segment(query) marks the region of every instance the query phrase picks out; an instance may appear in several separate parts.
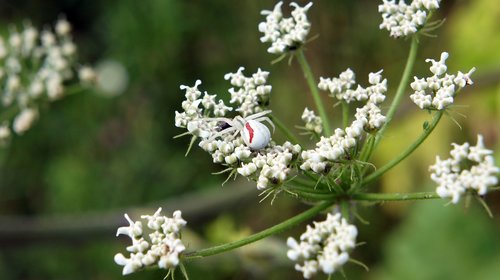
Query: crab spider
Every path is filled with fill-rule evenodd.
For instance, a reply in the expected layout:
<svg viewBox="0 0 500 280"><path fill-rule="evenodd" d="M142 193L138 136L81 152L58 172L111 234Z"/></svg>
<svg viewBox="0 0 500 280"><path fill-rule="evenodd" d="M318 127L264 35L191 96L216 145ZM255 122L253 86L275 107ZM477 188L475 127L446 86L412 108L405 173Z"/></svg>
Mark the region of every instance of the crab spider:
<svg viewBox="0 0 500 280"><path fill-rule="evenodd" d="M226 118L210 118L209 120L219 121L224 122L224 125L219 126L221 130L208 138L212 140L215 138L228 133L232 133L233 137L240 133L246 145L253 150L259 150L265 148L271 140L271 134L267 126L262 123L264 121L270 124L274 131L275 127L270 118L266 116L273 111L267 110L245 117L237 116L232 119Z"/></svg>

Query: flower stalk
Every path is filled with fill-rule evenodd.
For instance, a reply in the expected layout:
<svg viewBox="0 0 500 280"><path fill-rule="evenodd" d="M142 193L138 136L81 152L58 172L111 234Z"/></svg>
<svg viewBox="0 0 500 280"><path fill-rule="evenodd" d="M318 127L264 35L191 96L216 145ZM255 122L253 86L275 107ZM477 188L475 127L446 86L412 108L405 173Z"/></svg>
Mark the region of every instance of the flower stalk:
<svg viewBox="0 0 500 280"><path fill-rule="evenodd" d="M406 150L401 153L396 157L389 162L366 177L364 179L362 185L365 186L371 183L377 179L385 173L407 157L420 146L435 128L439 122L444 112L445 111L438 111L434 116L430 124L426 127L422 133Z"/></svg>
<svg viewBox="0 0 500 280"><path fill-rule="evenodd" d="M237 241L232 242L212 247L189 253L185 254L185 260L190 260L202 257L205 257L222 253L229 251L234 249L257 241L269 236L282 232L291 228L298 224L308 220L312 218L332 205L335 201L325 201L289 219L281 223Z"/></svg>
<svg viewBox="0 0 500 280"><path fill-rule="evenodd" d="M331 136L331 130L329 122L329 119L324 106L320 95L318 89L317 84L314 78L314 76L307 60L302 49L300 49L296 52L298 60L305 77L314 101L317 110L322 120L324 134L327 136Z"/></svg>
<svg viewBox="0 0 500 280"><path fill-rule="evenodd" d="M385 125L381 128L377 134L375 141L374 148L376 148L380 141L385 131L392 120L396 111L400 104L406 88L408 87L409 81L413 68L416 59L418 47L418 35L413 35L411 41L411 45L410 49L404 70L397 89L396 93L388 111L386 115L386 121ZM370 153L366 159L367 161L371 155Z"/></svg>

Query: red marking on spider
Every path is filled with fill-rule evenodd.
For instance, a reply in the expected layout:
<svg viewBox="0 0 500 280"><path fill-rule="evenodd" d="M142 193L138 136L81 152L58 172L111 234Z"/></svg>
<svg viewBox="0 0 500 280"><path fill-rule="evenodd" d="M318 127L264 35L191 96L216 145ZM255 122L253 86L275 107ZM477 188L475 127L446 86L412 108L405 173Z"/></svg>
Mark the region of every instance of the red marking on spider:
<svg viewBox="0 0 500 280"><path fill-rule="evenodd" d="M253 129L248 122L245 124L245 128L248 130L249 134L249 143L252 143L254 135L254 131Z"/></svg>

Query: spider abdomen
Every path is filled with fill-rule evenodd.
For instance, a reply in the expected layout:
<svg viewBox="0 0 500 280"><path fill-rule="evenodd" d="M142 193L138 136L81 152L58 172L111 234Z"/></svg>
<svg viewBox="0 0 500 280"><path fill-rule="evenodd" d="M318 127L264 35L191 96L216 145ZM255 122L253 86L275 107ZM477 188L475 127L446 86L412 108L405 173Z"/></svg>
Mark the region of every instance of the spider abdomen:
<svg viewBox="0 0 500 280"><path fill-rule="evenodd" d="M250 148L255 150L259 150L265 148L268 144L270 142L271 136L269 129L263 124L258 121L254 120L248 120L245 124L241 134L246 145Z"/></svg>

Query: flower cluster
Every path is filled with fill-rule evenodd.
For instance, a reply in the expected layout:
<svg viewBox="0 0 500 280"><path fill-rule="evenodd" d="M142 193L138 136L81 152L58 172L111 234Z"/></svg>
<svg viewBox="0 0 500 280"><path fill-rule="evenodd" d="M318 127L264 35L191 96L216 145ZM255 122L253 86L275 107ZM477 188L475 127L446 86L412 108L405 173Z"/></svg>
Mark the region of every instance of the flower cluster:
<svg viewBox="0 0 500 280"><path fill-rule="evenodd" d="M371 103L377 105L385 100L385 93L387 90L387 79L382 79L381 74L383 70L381 70L375 73L369 73L368 80L371 86L364 88L359 84L355 89L351 88L355 85L355 74L351 69L348 69L341 73L337 79L337 77L331 78L325 78L321 77L318 86L321 90L329 91L331 96L347 103L355 101L367 101L367 103Z"/></svg>
<svg viewBox="0 0 500 280"><path fill-rule="evenodd" d="M76 46L73 42L71 35L71 25L66 19L62 18L56 22L54 30L46 29L39 31L29 23L25 23L22 31L13 26L7 39L0 36L0 69L1 105L9 110L18 112L13 115L14 120L8 120L1 124L0 140L5 141L10 135L10 122L12 121L12 130L17 134L21 135L29 129L38 116L37 104L43 97L51 101L63 97L65 92L65 83L78 76L83 83L92 83L96 78L92 69L87 66L77 68L75 59L76 51ZM75 75L78 69L79 75Z"/></svg>
<svg viewBox="0 0 500 280"><path fill-rule="evenodd" d="M286 242L290 249L287 254L288 258L296 262L295 269L302 272L305 279L311 278L320 270L329 275L339 270L349 259L349 253L356 245L356 239L358 232L356 227L350 224L338 213L332 215L329 213L325 221L314 223L314 227L308 225L306 230L300 237L300 243L290 236Z"/></svg>
<svg viewBox="0 0 500 280"><path fill-rule="evenodd" d="M320 89L330 91L331 95L346 102L359 101L364 101L367 103L362 107L356 109L355 119L350 126L344 129L337 128L332 136L328 137L321 137L314 150L307 150L302 152L302 157L304 161L300 168L304 170L311 170L316 173L328 173L332 166L344 157L349 154L350 149L356 146L358 140L364 131L369 132L373 132L381 128L386 119L381 113L379 104L385 100L385 93L387 90L387 80L382 78L381 71L369 74L369 80L370 86L365 88L359 85L354 89L350 89L355 83L354 74L349 68L337 78L321 78L318 86Z"/></svg>
<svg viewBox="0 0 500 280"><path fill-rule="evenodd" d="M250 77L245 77L242 73L244 68L240 67L236 73L225 74L225 79L230 81L233 87L229 91L231 95L231 102L240 105L234 108L225 105L220 99L217 103L214 96L207 93L201 99L201 92L198 88L202 81L197 81L193 87L181 86L185 93L186 100L182 104L184 112L176 112L176 127L187 128L188 133L201 138L199 146L211 155L214 163L218 163L228 167L227 171L247 177L256 181L258 190L264 190L282 185L292 172L291 166L297 158L301 150L300 146L286 142L282 145L278 145L271 140L268 134L259 135L256 127L254 127L252 138L263 137L264 147L258 149L258 152L245 142L243 131L249 121L260 122L256 124L264 130L269 130L259 121L266 121L272 124L266 114L271 111L262 111L270 98L271 86L265 84L269 73L260 69ZM238 115L233 119L225 118L226 113L233 110L241 113L244 117Z"/></svg>
<svg viewBox="0 0 500 280"><path fill-rule="evenodd" d="M205 92L203 97L201 97L202 93L198 88L201 84L201 80L197 80L194 86L190 87L183 85L179 86L181 90L185 90L185 99L182 103L183 112L175 112L175 127L187 128L188 132L194 136L203 138L207 138L217 130L217 121L205 119L211 114L216 117L223 117L228 112L233 110L233 108L226 106L222 100L215 101L216 95L211 95ZM201 103L202 108L199 107Z"/></svg>
<svg viewBox="0 0 500 280"><path fill-rule="evenodd" d="M422 109L429 109L442 110L454 102L454 97L460 89L464 88L467 85L474 84L470 77L475 70L475 67L466 73L459 72L455 75L446 74L447 70L446 60L449 56L447 52L443 52L439 61L431 59L426 59L426 61L431 63L430 71L433 73L433 76L424 78L420 78L414 77L414 82L411 83L411 87L415 92L410 97L415 104Z"/></svg>
<svg viewBox="0 0 500 280"><path fill-rule="evenodd" d="M467 142L461 145L453 143L454 148L450 152L451 158L442 161L437 155L436 159L436 163L430 167L431 175L431 179L438 184L436 191L439 196L443 198L451 197L453 203L457 203L462 195L468 190L475 190L479 195L483 195L487 193L489 187L495 186L498 182L497 174L499 173L500 168L496 167L494 159L492 155L493 151L485 148L482 135L478 135L477 146L472 146Z"/></svg>
<svg viewBox="0 0 500 280"><path fill-rule="evenodd" d="M141 221L133 221L126 213L125 216L130 226L118 228L117 235L126 235L130 237L132 241L132 245L126 248L130 255L127 259L122 253L115 254L114 260L117 264L123 266L123 275L129 274L148 266L158 265L159 268L167 269L174 268L179 264L179 255L185 250L185 246L180 239L181 229L186 225L186 221L181 217L181 211L175 211L172 218L160 215L161 207L152 215L144 215L140 218L147 220L147 227L152 231L149 235L149 242L144 238L145 234L143 230L143 225Z"/></svg>
<svg viewBox="0 0 500 280"><path fill-rule="evenodd" d="M264 150L264 151L258 154L248 163L244 163L237 170L240 175L247 177L258 174L257 183L257 189L264 190L279 186L284 183L289 176L290 172L292 171L290 167L293 162L298 156L301 150L300 145L293 145L289 142L286 142L282 145L272 145Z"/></svg>
<svg viewBox="0 0 500 280"><path fill-rule="evenodd" d="M403 0L383 0L383 4L379 5L378 10L382 15L383 21L378 28L388 30L391 36L395 38L412 35L425 25L429 12L439 8L440 0L413 0L409 5Z"/></svg>
<svg viewBox="0 0 500 280"><path fill-rule="evenodd" d="M305 108L301 118L305 123L305 129L309 132L317 134L321 134L323 129L322 122L321 118L315 114L315 112L306 108Z"/></svg>
<svg viewBox="0 0 500 280"><path fill-rule="evenodd" d="M295 9L291 13L291 17L284 18L281 9L283 2L277 3L272 11L265 10L260 13L266 17L266 21L259 24L258 27L259 31L265 35L260 38L260 42L270 42L271 44L267 51L274 54L281 54L287 51L296 49L305 43L311 25L307 18L306 14L308 10L312 5L312 1L303 7L301 7L297 4L293 2L289 4Z"/></svg>
<svg viewBox="0 0 500 280"><path fill-rule="evenodd" d="M270 73L260 69L250 77L243 76L244 67L240 67L236 73L229 73L224 76L225 79L230 81L231 85L238 88L230 88L229 92L231 95L230 103L238 105L239 107L236 111L240 112L243 117L263 111L269 103L270 95L272 89L272 85L266 85L267 79Z"/></svg>

